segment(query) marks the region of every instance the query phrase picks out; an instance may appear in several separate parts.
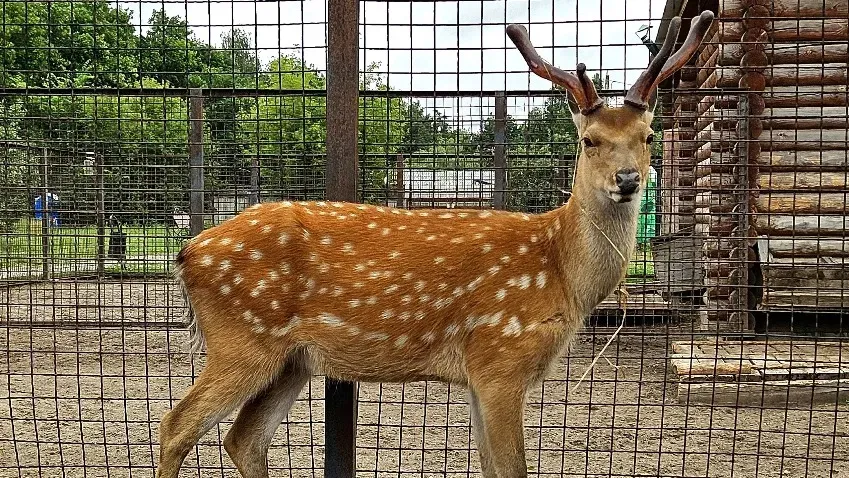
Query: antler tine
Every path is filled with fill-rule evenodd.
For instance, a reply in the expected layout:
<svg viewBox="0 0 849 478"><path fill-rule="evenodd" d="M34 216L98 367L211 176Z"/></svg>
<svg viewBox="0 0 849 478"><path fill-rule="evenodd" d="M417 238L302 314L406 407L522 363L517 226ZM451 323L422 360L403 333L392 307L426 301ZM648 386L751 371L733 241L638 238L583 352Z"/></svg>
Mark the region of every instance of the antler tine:
<svg viewBox="0 0 849 478"><path fill-rule="evenodd" d="M631 87L626 95L624 102L637 108L645 110L648 106L647 99L650 90L650 86L662 69L665 63L669 57L678 35L681 24L681 18L677 16L671 19L667 34L661 49Z"/></svg>
<svg viewBox="0 0 849 478"><path fill-rule="evenodd" d="M690 30L687 37L682 45L665 63L662 69L654 83L652 89L667 78L683 67L697 51L711 25L715 15L711 11L705 10L700 16L692 18Z"/></svg>
<svg viewBox="0 0 849 478"><path fill-rule="evenodd" d="M550 81L564 88L571 93L583 114L589 114L601 106L603 102L598 96L593 84L586 75L586 66L582 63L578 65L578 74L569 73L548 63L537 52L531 42L527 31L523 25L512 24L507 27L507 34L520 52L531 70L537 75Z"/></svg>
<svg viewBox="0 0 849 478"><path fill-rule="evenodd" d="M625 98L625 103L645 111L648 107L647 102L657 85L684 66L695 53L705 36L714 18L712 11L707 10L692 19L688 35L681 47L675 54L670 56L671 51L680 31L681 21L680 17L674 17L671 21L663 46L648 67L640 76L631 88Z"/></svg>

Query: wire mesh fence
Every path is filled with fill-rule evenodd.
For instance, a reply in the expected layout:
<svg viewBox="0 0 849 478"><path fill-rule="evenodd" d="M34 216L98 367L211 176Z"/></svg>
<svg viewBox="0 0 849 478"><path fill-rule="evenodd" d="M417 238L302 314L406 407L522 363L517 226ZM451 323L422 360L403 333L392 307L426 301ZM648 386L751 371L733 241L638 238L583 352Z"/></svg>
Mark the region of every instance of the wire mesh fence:
<svg viewBox="0 0 849 478"><path fill-rule="evenodd" d="M408 209L498 209L541 214L569 201L581 142L564 92L534 75L504 33L507 23L525 24L541 56L566 70L583 61L607 104L616 107L662 43L674 14L688 20L707 8L717 16L697 54L681 71L660 85L653 124L652 168L641 203L635 250L623 286L630 294L623 308L616 295L606 298L586 321L574 344L529 397L524 422L529 473L542 476L779 476L836 477L849 468L849 369L846 223L849 128L847 81L847 3L820 0L606 1L595 4L572 2L359 2L359 66L357 199L363 203ZM3 2L0 142L0 295L4 378L0 384L0 476L152 476L159 458L158 421L184 394L206 362L205 356L188 357L185 302L171 279L174 257L190 237L262 201L325 199L328 179L328 121L328 4L323 1L142 1L131 2L81 1ZM356 476L467 476L481 472L464 388L437 382L357 385ZM271 476L322 475L329 436L325 437L325 378L312 378L275 435L268 458ZM238 476L221 442L233 422L231 416L203 437L187 458L181 476Z"/></svg>

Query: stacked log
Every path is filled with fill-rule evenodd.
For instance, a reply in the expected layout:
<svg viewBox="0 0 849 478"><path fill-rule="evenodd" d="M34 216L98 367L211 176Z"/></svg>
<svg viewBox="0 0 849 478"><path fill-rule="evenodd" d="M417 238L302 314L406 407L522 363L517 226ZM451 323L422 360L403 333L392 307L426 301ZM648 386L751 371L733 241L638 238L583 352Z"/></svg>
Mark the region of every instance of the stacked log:
<svg viewBox="0 0 849 478"><path fill-rule="evenodd" d="M758 250L763 276L762 308L809 307L849 307L849 295L845 294L849 248L847 244L847 184L849 164L849 78L847 74L849 29L849 2L840 0L720 0L720 18L738 18L739 22L721 22L717 87L746 86L763 93L748 96L749 115L744 136L752 140L743 148L737 148L736 157L746 150L746 178L751 189L751 232L726 235L734 257L751 256L753 252L732 248L740 244L731 239L744 237L750 245L759 236ZM732 108L737 101L728 98L714 105ZM723 240L710 247L724 256ZM722 297L721 283L717 283L714 296ZM709 305L708 309L722 308L721 302ZM711 185L725 186L723 181L711 181ZM735 71L739 78L736 84L733 78ZM729 286L729 300L734 290Z"/></svg>

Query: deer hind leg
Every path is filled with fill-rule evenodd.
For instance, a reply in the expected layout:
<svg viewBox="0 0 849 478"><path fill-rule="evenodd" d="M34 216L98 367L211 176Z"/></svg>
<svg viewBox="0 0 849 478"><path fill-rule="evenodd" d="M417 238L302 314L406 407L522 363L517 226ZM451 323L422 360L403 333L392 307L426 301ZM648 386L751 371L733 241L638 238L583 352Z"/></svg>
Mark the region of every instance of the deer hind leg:
<svg viewBox="0 0 849 478"><path fill-rule="evenodd" d="M488 383L481 383L473 387L472 393L476 396L477 408L479 414L478 423L482 431L476 432L476 436L484 435L476 441L485 443L484 453L480 453L482 469L485 477L512 478L527 478L527 468L524 441L523 416L524 408L524 390L519 388L505 387L504 382L492 381Z"/></svg>
<svg viewBox="0 0 849 478"><path fill-rule="evenodd" d="M281 422L285 419L298 396L311 375L311 371L302 356L294 356L288 361L286 366L267 388L243 405L233 425L224 439L224 447L243 477L268 478L267 459L268 449L275 433Z"/></svg>
<svg viewBox="0 0 849 478"><path fill-rule="evenodd" d="M474 391L470 389L468 392L468 400L471 411L471 415L472 427L478 451L478 454L483 478L498 478L494 466L491 460L491 454L484 426L483 415L482 415L480 402Z"/></svg>
<svg viewBox="0 0 849 478"><path fill-rule="evenodd" d="M188 392L161 420L159 431L160 443L160 457L156 477L161 478L176 478L186 456L204 434L216 424L225 418L259 389L264 388L271 380L279 367L270 367L268 363L260 364L253 361L234 361L227 357L216 358L208 355L208 363Z"/></svg>

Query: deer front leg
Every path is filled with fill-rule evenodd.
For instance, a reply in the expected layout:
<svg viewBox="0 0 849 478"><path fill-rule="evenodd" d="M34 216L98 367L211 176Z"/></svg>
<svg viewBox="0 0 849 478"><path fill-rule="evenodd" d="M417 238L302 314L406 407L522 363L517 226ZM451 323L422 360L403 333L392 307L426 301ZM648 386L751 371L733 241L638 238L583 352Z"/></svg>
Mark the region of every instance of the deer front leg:
<svg viewBox="0 0 849 478"><path fill-rule="evenodd" d="M301 357L290 361L283 370L267 388L243 405L233 425L224 439L224 448L242 475L247 478L268 478L267 456L269 447L275 433L281 422L285 419L298 396L311 375L311 371L306 367Z"/></svg>
<svg viewBox="0 0 849 478"><path fill-rule="evenodd" d="M473 405L473 414L476 407L479 416L477 420L480 431L476 431L482 470L485 478L527 478L527 468L524 444L523 416L525 390L505 387L503 383L490 382L476 385L472 390L477 406Z"/></svg>

